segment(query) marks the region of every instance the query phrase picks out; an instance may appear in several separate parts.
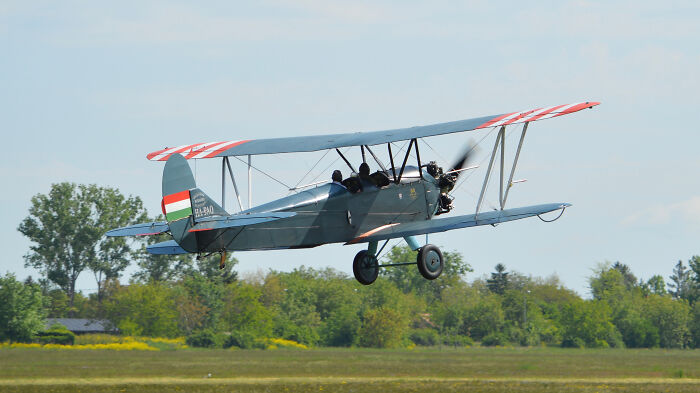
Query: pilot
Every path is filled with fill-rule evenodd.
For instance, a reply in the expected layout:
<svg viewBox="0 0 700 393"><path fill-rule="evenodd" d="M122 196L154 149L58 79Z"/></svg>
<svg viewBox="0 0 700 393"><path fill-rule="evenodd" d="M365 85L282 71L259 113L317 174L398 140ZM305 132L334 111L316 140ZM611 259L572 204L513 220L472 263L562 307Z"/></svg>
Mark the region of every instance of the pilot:
<svg viewBox="0 0 700 393"><path fill-rule="evenodd" d="M342 182L343 179L342 174L340 170L334 170L334 172L332 174L332 183L342 187L342 188L346 189L346 187Z"/></svg>
<svg viewBox="0 0 700 393"><path fill-rule="evenodd" d="M358 174L360 179L363 183L366 182L371 185L376 186L377 186L377 183L375 179L371 176L370 175L370 169L368 164L364 162L360 165L359 169L359 173Z"/></svg>
<svg viewBox="0 0 700 393"><path fill-rule="evenodd" d="M370 179L369 175L370 169L368 164L364 162L359 166L359 177L364 180L368 180Z"/></svg>

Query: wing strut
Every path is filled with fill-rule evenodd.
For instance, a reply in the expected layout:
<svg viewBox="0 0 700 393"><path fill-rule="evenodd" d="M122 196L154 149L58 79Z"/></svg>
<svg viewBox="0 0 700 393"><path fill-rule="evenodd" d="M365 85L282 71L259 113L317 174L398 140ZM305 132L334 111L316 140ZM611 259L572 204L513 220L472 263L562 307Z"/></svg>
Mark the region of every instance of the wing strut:
<svg viewBox="0 0 700 393"><path fill-rule="evenodd" d="M513 178L514 174L518 161L521 150L527 130L529 122L525 122L521 134L517 150L514 159L512 168L510 174L507 187L502 202L501 209L502 211L505 206L509 191L513 184Z"/></svg>
<svg viewBox="0 0 700 393"><path fill-rule="evenodd" d="M414 142L417 160L417 164L418 168L419 176L420 179L423 179L422 175L421 164L420 155L418 145L418 139L414 139L415 142Z"/></svg>
<svg viewBox="0 0 700 393"><path fill-rule="evenodd" d="M500 210L504 210L509 191L514 183L513 178L529 123L525 121L521 134L517 150L511 168L508 183L504 185L505 155L505 125L502 125L499 131L493 148L488 167L477 204L475 215L476 220L479 214L486 190L489 181L496 155L500 149L499 182L499 198Z"/></svg>
<svg viewBox="0 0 700 393"><path fill-rule="evenodd" d="M222 158L221 180L222 188L221 208L225 209L226 191L226 170L227 168L231 179L239 207L239 211L243 211L240 195L234 175L227 155Z"/></svg>
<svg viewBox="0 0 700 393"><path fill-rule="evenodd" d="M390 161L393 177L395 183L398 183L394 161L392 152L391 147L391 142L389 142L388 144L387 142L388 151L390 159Z"/></svg>
<svg viewBox="0 0 700 393"><path fill-rule="evenodd" d="M239 190L238 189L235 179L228 157L225 157L225 162L227 166L229 174L231 178L234 189L237 199L238 205L241 212L243 209L242 207L242 203Z"/></svg>
<svg viewBox="0 0 700 393"><path fill-rule="evenodd" d="M399 174L398 178L396 181L397 185L399 183L402 177L410 152L413 145L416 141L416 139L411 139L404 158Z"/></svg>
<svg viewBox="0 0 700 393"><path fill-rule="evenodd" d="M247 158L248 168L248 208L251 209L252 207L252 171L251 156L249 153Z"/></svg>
<svg viewBox="0 0 700 393"><path fill-rule="evenodd" d="M357 173L357 172L346 158L340 151L340 150L336 148L335 150L349 167L351 169L352 173Z"/></svg>

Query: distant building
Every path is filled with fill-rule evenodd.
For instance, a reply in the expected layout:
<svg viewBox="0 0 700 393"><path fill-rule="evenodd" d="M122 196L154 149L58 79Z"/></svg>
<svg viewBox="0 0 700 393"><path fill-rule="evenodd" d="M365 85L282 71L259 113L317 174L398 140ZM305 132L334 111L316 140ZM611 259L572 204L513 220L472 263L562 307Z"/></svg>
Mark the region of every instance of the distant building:
<svg viewBox="0 0 700 393"><path fill-rule="evenodd" d="M112 327L112 325L109 321L105 320L70 318L46 318L46 326L47 330L52 325L57 323L66 326L67 329L75 334L100 333L117 334L118 330Z"/></svg>

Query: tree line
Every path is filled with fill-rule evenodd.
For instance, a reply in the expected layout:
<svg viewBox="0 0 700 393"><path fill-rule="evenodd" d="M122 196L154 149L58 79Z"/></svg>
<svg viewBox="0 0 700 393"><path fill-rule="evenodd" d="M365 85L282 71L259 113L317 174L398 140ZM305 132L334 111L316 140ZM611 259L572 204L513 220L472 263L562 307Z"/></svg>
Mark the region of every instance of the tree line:
<svg viewBox="0 0 700 393"><path fill-rule="evenodd" d="M364 287L344 273L331 269L297 268L291 272L267 271L240 278L235 270L236 259L230 257L225 270L219 271L217 257L197 259L190 256L156 256L145 253L145 243L165 240L154 237L131 243L123 238L107 239L102 236L107 229L149 220L139 197L126 197L113 189L63 183L54 185L48 195L35 195L28 216L17 229L33 241L24 263L40 270L42 278L20 281L10 273L0 278L0 341L31 341L44 327L45 317L73 317L109 320L122 334L161 337L187 336L190 345L254 347L265 338L283 338L311 346L349 346L390 348L423 345L543 345L570 347L700 348L700 257L694 256L686 263L678 261L668 282L660 276L639 280L627 265L618 262L599 265L588 280L592 298L587 300L563 286L555 276L546 278L530 277L497 265L489 278L466 280L472 269L459 253L445 252L445 273L435 281L424 280L415 268L384 268L375 284ZM98 292L88 295L75 291L75 280L85 269L93 273L98 284ZM387 263L415 260L415 253L406 247L396 247L385 256ZM126 283L121 281L121 273L131 263L137 264L139 271Z"/></svg>

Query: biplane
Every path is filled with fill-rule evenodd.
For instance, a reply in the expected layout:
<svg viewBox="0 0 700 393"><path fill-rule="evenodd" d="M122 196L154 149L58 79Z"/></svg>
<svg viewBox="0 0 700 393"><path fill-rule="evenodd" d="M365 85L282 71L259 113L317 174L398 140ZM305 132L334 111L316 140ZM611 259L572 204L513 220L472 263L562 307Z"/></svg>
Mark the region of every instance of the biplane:
<svg viewBox="0 0 700 393"><path fill-rule="evenodd" d="M331 243L357 244L366 243L367 247L356 254L353 261L353 272L356 280L365 285L375 282L380 268L415 263L379 264L378 257L390 239L403 238L412 250L418 250L416 264L421 275L430 280L439 278L444 266L443 256L439 248L431 244L420 244L416 236L468 227L497 224L558 211L561 216L568 203L552 203L505 209L509 191L515 182L513 178L528 127L531 122L561 116L596 106L599 102L581 102L424 126L380 131L251 140L234 140L191 144L158 150L147 155L150 161L165 161L162 180L162 208L166 221L139 224L109 231L106 236L138 236L168 233L173 239L148 246L147 251L153 254L173 254L195 253L200 257L220 253L222 268L228 253L234 251L308 248ZM244 208L228 157L248 157L248 200L250 205L251 157L257 155L319 151L335 151L350 169L351 175L344 179L338 170L332 177L333 181L292 189L293 194L255 207ZM451 192L462 173L475 167L468 165L472 148L467 150L453 165L443 170L435 161L422 161L419 143L424 138L481 129L498 130L474 215L448 216L453 207ZM222 158L222 201L220 205L197 186L188 160ZM500 166L499 208L492 211L480 211L494 163ZM508 179L504 177L505 128L522 124L519 142L512 162ZM233 185L240 211L230 215L225 209L225 188L227 171ZM363 162L356 168L339 149L359 146ZM395 157L391 144L400 140L409 145ZM382 161L374 151L386 145L389 160ZM369 174L368 155L374 160L380 169Z"/></svg>

